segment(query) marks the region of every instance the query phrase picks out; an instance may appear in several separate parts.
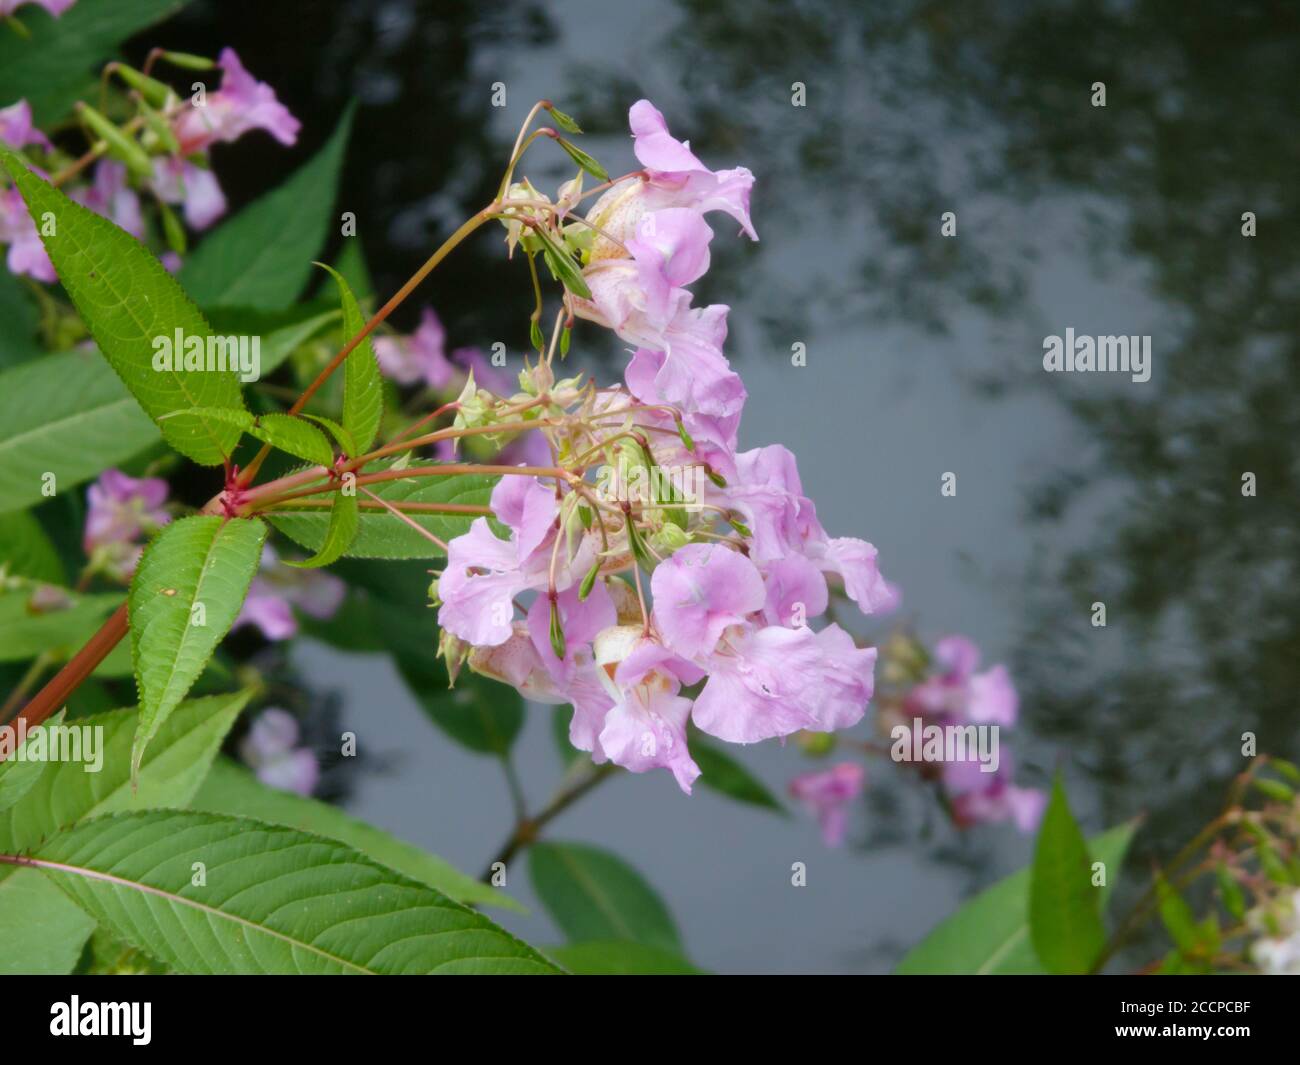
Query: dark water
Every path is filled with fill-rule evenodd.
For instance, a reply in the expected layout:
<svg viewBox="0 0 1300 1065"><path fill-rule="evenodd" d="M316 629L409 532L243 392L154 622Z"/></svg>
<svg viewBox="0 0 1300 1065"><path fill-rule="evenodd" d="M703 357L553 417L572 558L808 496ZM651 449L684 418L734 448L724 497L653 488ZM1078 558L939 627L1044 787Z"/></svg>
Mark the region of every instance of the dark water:
<svg viewBox="0 0 1300 1065"><path fill-rule="evenodd" d="M703 299L732 304L730 354L751 392L742 444L783 441L799 454L806 487L832 533L868 537L907 597L903 614L925 637L964 631L1011 668L1022 691L1021 776L1039 785L1061 764L1088 830L1147 812L1134 867L1171 852L1214 812L1249 729L1264 750L1295 756L1300 665L1297 492L1300 464L1296 69L1300 60L1298 8L1286 3L747 2L483 4L371 0L196 5L161 34L167 46L210 52L229 42L305 121L301 156L324 139L349 96L362 101L339 208L355 211L378 292L393 291L466 214L489 200L519 120L541 95L579 116L611 173L633 168L623 117L630 102L648 95L708 163L753 169L759 246L741 246L721 224ZM664 773L615 781L555 825L555 836L604 843L634 862L667 897L696 961L715 970L884 970L968 892L1025 861L1030 845L1005 828L956 835L904 778L880 765L849 850L826 852L805 820L782 821L701 792L686 800ZM342 693L342 720L392 765L359 781L349 808L473 870L494 853L511 815L496 765L458 750L423 718L384 658L305 646L297 659L320 687ZM525 345L528 284L486 237L464 250L419 293L438 308L455 343ZM1043 337L1065 332L1151 336L1152 378L1042 372ZM216 163L235 201L280 181L289 156L251 137ZM517 747L525 788L540 801L559 775L546 715L536 715ZM768 743L743 755L775 789L805 764L796 751ZM540 943L558 936L537 911L507 922ZM601 337L587 330L573 357L590 365L610 355ZM544 188L567 175L559 159L542 167L530 158L526 171ZM809 862L809 887L788 886L793 860ZM940 498L940 476L958 474L957 498ZM508 107L490 107L493 82L506 84ZM940 235L944 211L957 213L957 237ZM808 366L790 366L793 343L807 344ZM1095 601L1107 604L1107 627L1089 624ZM1094 82L1106 83L1107 106L1091 106ZM1241 496L1244 472L1256 474L1257 496ZM792 83L806 86L806 107L791 106ZM1245 211L1257 215L1257 236L1241 235ZM509 887L532 903L519 872Z"/></svg>

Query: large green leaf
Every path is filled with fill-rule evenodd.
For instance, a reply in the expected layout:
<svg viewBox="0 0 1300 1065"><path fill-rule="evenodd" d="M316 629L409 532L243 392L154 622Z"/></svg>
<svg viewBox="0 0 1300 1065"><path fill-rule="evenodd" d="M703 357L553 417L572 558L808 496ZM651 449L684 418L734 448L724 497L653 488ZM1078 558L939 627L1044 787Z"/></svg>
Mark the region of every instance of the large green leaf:
<svg viewBox="0 0 1300 1065"><path fill-rule="evenodd" d="M17 754L15 750L8 750L6 759L0 763L0 813L14 805L33 787L44 771L46 762L38 760L30 760ZM44 749L46 731L61 723L65 712L59 711L44 724L27 731L25 738L34 739L36 745ZM16 738L5 743L13 742L16 746Z"/></svg>
<svg viewBox="0 0 1300 1065"><path fill-rule="evenodd" d="M137 767L151 738L187 693L238 615L260 560L267 529L260 521L195 515L169 524L147 547L130 584L129 611L132 650L142 712L131 759Z"/></svg>
<svg viewBox="0 0 1300 1065"><path fill-rule="evenodd" d="M599 941L579 943L549 949L547 953L572 973L578 975L700 975L703 971L678 954L630 941Z"/></svg>
<svg viewBox="0 0 1300 1065"><path fill-rule="evenodd" d="M47 840L31 860L113 934L183 973L398 974L540 974L558 971L541 955L476 912L336 841L259 821L196 812L149 811L93 819Z"/></svg>
<svg viewBox="0 0 1300 1065"><path fill-rule="evenodd" d="M310 275L312 259L318 254L331 224L337 184L353 114L350 106L330 139L316 155L279 188L266 195L217 228L198 247L185 263L179 278L201 306L239 306L274 311L294 302Z"/></svg>
<svg viewBox="0 0 1300 1065"><path fill-rule="evenodd" d="M250 772L228 760L219 757L190 805L193 810L248 817L309 832L348 844L373 859L460 902L477 905L490 905L520 911L524 908L500 890L460 872L444 860L357 819L351 817L337 807L266 786Z"/></svg>
<svg viewBox="0 0 1300 1065"><path fill-rule="evenodd" d="M40 358L0 373L0 513L23 508L43 499L47 473L54 474L53 491L63 492L129 457L158 440L159 430L131 396L113 370L94 353L75 351Z"/></svg>
<svg viewBox="0 0 1300 1065"><path fill-rule="evenodd" d="M529 868L532 885L548 912L572 942L627 940L681 955L681 940L667 907L641 875L620 858L604 850L584 844L545 842L533 845L529 855Z"/></svg>
<svg viewBox="0 0 1300 1065"><path fill-rule="evenodd" d="M49 652L61 659L75 652L100 626L110 613L122 604L121 594L111 593L88 595L68 594L69 602L66 608L33 611L30 605L32 589L27 587L0 590L0 661L24 661L44 652Z"/></svg>
<svg viewBox="0 0 1300 1065"><path fill-rule="evenodd" d="M207 343L211 328L174 278L138 240L106 219L76 203L28 169L19 157L0 147L0 160L14 179L42 235L42 240L62 283L107 360L142 407L155 421L170 413L199 407L243 408L239 383L233 372L177 369L175 361L165 368L155 368L155 341L165 340L178 360L185 346L196 340ZM221 464L239 437L237 428L188 415L169 419L159 425L169 444L198 463ZM182 351L174 350L177 336L183 337Z"/></svg>
<svg viewBox="0 0 1300 1065"><path fill-rule="evenodd" d="M440 548L388 511L376 508L361 510L358 534L345 552L345 557L396 559L432 558L444 556ZM413 478L381 482L367 487L378 497L389 502L473 504L487 506L496 478L462 474L458 475ZM328 500L322 500L319 509L298 509L265 514L277 529L306 548L317 552L325 541L330 521ZM409 513L408 517L445 542L466 532L474 519L472 515ZM375 472L389 467L392 463L381 461L367 466L364 472ZM369 497L359 496L362 503Z"/></svg>
<svg viewBox="0 0 1300 1065"><path fill-rule="evenodd" d="M82 0L56 20L34 6L21 8L22 21L31 29L30 40L8 30L0 34L0 106L25 96L31 103L37 123L44 126L63 118L121 41L180 10L187 0Z"/></svg>
<svg viewBox="0 0 1300 1065"><path fill-rule="evenodd" d="M383 413L383 383L370 337L365 337L345 359L342 424L354 440L358 455L368 452L378 433ZM344 277L337 271L325 264L319 264L333 277L339 289L343 313L344 336L349 340L363 329L365 322L356 299Z"/></svg>
<svg viewBox="0 0 1300 1065"><path fill-rule="evenodd" d="M35 516L28 511L16 511L0 515L0 569L9 576L18 576L45 583L59 585L65 583L66 573L53 543Z"/></svg>
<svg viewBox="0 0 1300 1065"><path fill-rule="evenodd" d="M24 853L58 830L90 817L123 810L183 806L195 795L233 722L249 698L247 691L189 700L176 709L157 734L140 767L137 787L131 787L130 756L139 715L135 707L64 721L66 728L101 730L81 735L99 736L94 753L101 757L99 771L89 771L96 761L86 761L84 741L81 761L67 760L38 762L43 770L15 804L0 813L0 853ZM0 879L6 876L12 867L0 866Z"/></svg>
<svg viewBox="0 0 1300 1065"><path fill-rule="evenodd" d="M19 869L0 880L0 975L63 975L71 972L79 960L85 943L95 928L95 921L36 869Z"/></svg>
<svg viewBox="0 0 1300 1065"><path fill-rule="evenodd" d="M1045 970L1035 954L1029 937L1028 906L1031 869L1023 869L1001 880L974 897L941 922L905 956L896 971L901 974L1043 974ZM1119 872L1138 822L1124 823L1092 838L1089 843L1092 859L1106 863L1107 883L1099 890L1101 905L1105 904L1118 879Z"/></svg>
<svg viewBox="0 0 1300 1065"><path fill-rule="evenodd" d="M1105 946L1106 937L1098 891L1092 882L1091 862L1086 841L1070 810L1059 773L1054 781L1051 795L1037 838L1031 876L1029 911L1031 940L1038 957L1048 971L1057 974L1087 974Z"/></svg>

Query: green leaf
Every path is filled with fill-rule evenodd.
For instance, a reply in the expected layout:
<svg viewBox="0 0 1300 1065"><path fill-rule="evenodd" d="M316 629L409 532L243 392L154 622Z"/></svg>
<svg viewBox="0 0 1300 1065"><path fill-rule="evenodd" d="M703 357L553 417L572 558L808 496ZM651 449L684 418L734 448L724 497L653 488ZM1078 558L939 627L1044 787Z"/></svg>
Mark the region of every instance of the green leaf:
<svg viewBox="0 0 1300 1065"><path fill-rule="evenodd" d="M77 595L69 592L69 603L65 608L33 611L30 605L32 588L27 587L0 589L0 661L25 661L47 651L61 659L76 651L122 602L120 594Z"/></svg>
<svg viewBox="0 0 1300 1065"><path fill-rule="evenodd" d="M0 270L0 368L14 366L43 354L43 349L37 339L39 315L35 302L29 298L18 278L7 270Z"/></svg>
<svg viewBox="0 0 1300 1065"><path fill-rule="evenodd" d="M81 734L83 759L38 762L42 771L18 802L0 814L0 853L26 852L58 830L88 818L121 810L185 806L196 793L228 731L250 696L248 691L190 700L179 706L158 732L140 767L138 786L133 791L130 778L130 754L139 719L137 708L121 709L64 722L65 736L68 728L99 730ZM89 771L97 759L86 760L85 736L99 736L95 752L101 765L98 771ZM0 879L8 875L14 867L0 865Z"/></svg>
<svg viewBox="0 0 1300 1065"><path fill-rule="evenodd" d="M67 975L79 962L85 943L96 927L95 921L36 869L19 869L0 881L0 975Z"/></svg>
<svg viewBox="0 0 1300 1065"><path fill-rule="evenodd" d="M343 247L336 260L335 267L346 280L359 302L365 303L374 296L373 283L365 258L363 246L359 238L352 237L344 240Z"/></svg>
<svg viewBox="0 0 1300 1065"><path fill-rule="evenodd" d="M286 453L327 469L333 465L334 454L328 439L320 429L303 419L280 413L269 413L256 416L244 410L225 410L217 408L192 410L183 413L207 420L224 422L237 427L249 435Z"/></svg>
<svg viewBox="0 0 1300 1065"><path fill-rule="evenodd" d="M577 943L548 949L547 954L575 975L702 975L703 971L678 954L635 942L619 941Z"/></svg>
<svg viewBox="0 0 1300 1065"><path fill-rule="evenodd" d="M34 515L25 511L16 511L8 514L0 514L0 570L10 576L18 576L45 583L60 585L65 583L66 575L63 564L52 541Z"/></svg>
<svg viewBox="0 0 1300 1065"><path fill-rule="evenodd" d="M355 440L349 432L336 422L326 417L304 413L302 416L325 427L335 439L343 453L348 456L354 456L358 454Z"/></svg>
<svg viewBox="0 0 1300 1065"><path fill-rule="evenodd" d="M18 156L0 147L0 159L16 183L42 234L42 240L62 283L103 354L141 406L156 421L173 411L212 407L243 409L238 380L232 372L154 368L155 340L206 341L211 334L210 325L163 266L139 241L106 219L69 199L29 170ZM228 456L239 434L230 426L191 417L177 417L159 425L166 440L177 450L201 464L218 465ZM48 235L40 220L48 218L55 224Z"/></svg>
<svg viewBox="0 0 1300 1065"><path fill-rule="evenodd" d="M383 384L371 339L368 335L348 355L344 364L344 385L342 423L355 442L357 452L348 456L354 458L369 451L378 433L383 413ZM317 263L333 277L339 288L343 312L343 332L348 340L360 333L366 323L346 279L329 265Z"/></svg>
<svg viewBox="0 0 1300 1065"><path fill-rule="evenodd" d="M272 310L287 307L300 294L310 275L312 259L318 254L331 224L337 184L354 111L349 106L331 138L317 154L280 187L254 202L203 240L181 270L180 280L201 306L227 305Z"/></svg>
<svg viewBox="0 0 1300 1065"><path fill-rule="evenodd" d="M133 776L152 737L192 686L236 618L258 567L267 530L261 521L194 515L168 524L146 548L132 580L129 598L129 617L135 673L141 701L140 725L135 738L132 756ZM201 603L202 612L192 608Z"/></svg>
<svg viewBox="0 0 1300 1065"><path fill-rule="evenodd" d="M1201 934L1190 906L1170 884L1163 874L1157 874L1156 881L1158 908L1162 922L1177 947L1184 952L1195 952L1201 939Z"/></svg>
<svg viewBox="0 0 1300 1065"><path fill-rule="evenodd" d="M287 565L302 568L317 568L329 565L341 557L356 538L359 527L360 513L357 496L339 491L333 494L326 537L319 551L309 559L300 561L286 560Z"/></svg>
<svg viewBox="0 0 1300 1065"><path fill-rule="evenodd" d="M209 310L208 315L214 329L219 335L260 337L259 378L264 379L280 366L296 350L341 318L338 308L313 301L279 311L267 311L254 308L216 308Z"/></svg>
<svg viewBox="0 0 1300 1065"><path fill-rule="evenodd" d="M458 871L446 861L351 816L334 806L263 785L252 773L228 759L218 758L189 807L198 811L248 817L309 832L350 845L371 858L462 903L495 906L521 912L524 908L502 891Z"/></svg>
<svg viewBox="0 0 1300 1065"><path fill-rule="evenodd" d="M583 844L546 842L534 844L529 853L529 872L534 889L548 912L572 942L596 940L626 940L680 954L682 950L679 935L667 907L640 874L615 855L601 849Z"/></svg>
<svg viewBox="0 0 1300 1065"><path fill-rule="evenodd" d="M123 461L159 440L159 431L112 370L94 353L75 351L39 358L0 373L0 513L20 509L44 499L45 473L54 474L53 490L60 493Z"/></svg>
<svg viewBox="0 0 1300 1065"><path fill-rule="evenodd" d="M562 765L567 769L577 759L584 756L583 752L574 747L570 740L570 725L574 711L572 706L560 705L553 708L551 716L551 728L553 740Z"/></svg>
<svg viewBox="0 0 1300 1065"><path fill-rule="evenodd" d="M444 551L386 510L365 509L360 512L358 535L344 554L348 557L363 558L406 559L443 557ZM496 479L472 474L410 478L381 482L367 486L376 496L389 502L474 504L487 507ZM321 500L319 509L299 508L264 515L276 528L307 549L318 551L325 542L330 520L329 500ZM472 515L409 513L407 517L445 542L466 532L474 519ZM364 474L390 468L392 462L380 461L365 467Z"/></svg>
<svg viewBox="0 0 1300 1065"><path fill-rule="evenodd" d="M1031 940L1038 956L1048 971L1057 974L1087 974L1105 946L1106 936L1097 889L1092 886L1091 861L1085 839L1069 808L1059 773L1054 782L1050 799L1038 834L1032 868L1029 909Z"/></svg>
<svg viewBox="0 0 1300 1065"><path fill-rule="evenodd" d="M338 842L260 821L193 812L148 811L97 818L51 838L29 859L113 934L182 973L251 973L340 974L353 973L544 974L558 971L539 954L476 912ZM203 878L195 877L195 863L201 863Z"/></svg>
<svg viewBox="0 0 1300 1065"><path fill-rule="evenodd" d="M975 896L939 924L905 956L895 972L901 974L1043 974L1045 970L1032 949L1027 918L1031 869L1025 868L1000 881ZM1107 885L1098 889L1103 907L1114 888L1126 853L1138 823L1133 820L1093 837L1088 843L1092 859L1106 863Z"/></svg>
<svg viewBox="0 0 1300 1065"><path fill-rule="evenodd" d="M43 773L46 762L28 759L17 755L15 751L9 750L5 760L0 763L0 813L18 802L31 788ZM27 731L26 738L34 740L35 744L44 749L47 742L48 728L61 724L65 712L61 710L45 723Z"/></svg>
<svg viewBox="0 0 1300 1065"><path fill-rule="evenodd" d="M503 757L508 754L523 727L525 716L522 700L514 689L463 670L455 688L448 688L446 672L432 654L433 639L431 630L422 646L412 648L390 641L398 670L428 718L454 740L471 751ZM393 640L397 619L390 616L383 618L384 633Z"/></svg>
<svg viewBox="0 0 1300 1065"><path fill-rule="evenodd" d="M186 0L113 0L109 3L82 1L55 20L33 7L22 8L23 20L32 33L29 40L7 30L0 34L0 100L7 104L25 96L31 104L37 125L46 126L66 116L73 103L90 84L102 64L121 42L148 26L172 15L183 7Z"/></svg>
<svg viewBox="0 0 1300 1065"><path fill-rule="evenodd" d="M698 783L737 801L750 804L785 814L786 810L766 786L744 766L729 755L695 735L690 740L691 755L701 772Z"/></svg>

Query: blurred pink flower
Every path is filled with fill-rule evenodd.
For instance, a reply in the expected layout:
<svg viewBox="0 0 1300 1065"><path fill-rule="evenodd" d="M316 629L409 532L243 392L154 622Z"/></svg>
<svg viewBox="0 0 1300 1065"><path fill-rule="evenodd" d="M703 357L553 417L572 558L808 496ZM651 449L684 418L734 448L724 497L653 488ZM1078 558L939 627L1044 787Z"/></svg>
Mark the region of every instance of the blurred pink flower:
<svg viewBox="0 0 1300 1065"><path fill-rule="evenodd" d="M253 722L248 733L240 743L240 755L261 781L271 787L308 796L314 791L319 779L320 768L316 756L310 749L299 747L300 729L297 718L283 709L272 707L263 711Z"/></svg>
<svg viewBox="0 0 1300 1065"><path fill-rule="evenodd" d="M339 609L346 594L346 585L338 577L320 570L306 569L280 565L276 551L268 544L264 547L259 573L254 578L240 613L231 629L247 625L256 626L268 640L277 641L290 638L298 632L298 624L293 608L297 608L310 617L321 620L329 619Z"/></svg>
<svg viewBox="0 0 1300 1065"><path fill-rule="evenodd" d="M255 79L244 67L234 49L226 48L219 54L218 64L224 73L221 88L208 94L200 107L192 104L179 113L174 121L174 131L181 146L181 154L186 156L205 151L215 142L233 142L251 130L263 129L285 146L295 145L301 124L278 99L270 86Z"/></svg>
<svg viewBox="0 0 1300 1065"><path fill-rule="evenodd" d="M28 145L35 144L49 149L51 144L47 137L38 129L33 126L31 108L26 99L21 99L16 103L0 110L0 141L18 151Z"/></svg>
<svg viewBox="0 0 1300 1065"><path fill-rule="evenodd" d="M169 494L166 480L154 478L135 479L115 469L108 469L87 490L87 513L83 536L83 547L90 561L118 579L125 579L133 572L143 550L140 540L168 522L171 518L163 506Z"/></svg>
<svg viewBox="0 0 1300 1065"><path fill-rule="evenodd" d="M813 771L799 775L790 781L788 788L792 797L802 802L819 823L825 845L835 847L842 844L846 833L848 807L862 794L865 783L865 769L856 763L844 762L825 770Z"/></svg>

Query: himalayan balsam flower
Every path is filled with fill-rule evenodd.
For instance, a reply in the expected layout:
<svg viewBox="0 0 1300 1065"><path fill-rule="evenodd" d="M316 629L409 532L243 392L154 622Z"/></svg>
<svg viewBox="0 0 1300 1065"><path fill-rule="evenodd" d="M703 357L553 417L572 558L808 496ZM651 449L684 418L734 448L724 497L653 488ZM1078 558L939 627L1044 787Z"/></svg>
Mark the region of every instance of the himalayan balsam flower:
<svg viewBox="0 0 1300 1065"><path fill-rule="evenodd" d="M83 537L83 547L93 566L118 579L126 579L135 569L143 550L142 542L145 537L168 522L171 517L164 508L168 493L167 481L154 478L135 479L115 469L108 469L87 490L87 514Z"/></svg>
<svg viewBox="0 0 1300 1065"><path fill-rule="evenodd" d="M200 99L192 99L171 121L181 151L178 156L155 159L151 186L156 195L167 204L181 204L186 221L195 230L205 230L226 212L226 199L210 167L197 165L194 159L205 157L215 142L232 143L250 131L263 129L285 146L295 145L302 124L280 103L272 87L257 80L244 68L234 49L224 48L217 62L223 73L221 87Z"/></svg>
<svg viewBox="0 0 1300 1065"><path fill-rule="evenodd" d="M280 565L277 552L268 544L264 547L259 572L254 578L241 610L231 629L253 624L268 640L277 641L292 638L298 632L298 621L294 614L294 606L310 617L325 621L337 612L346 593L346 586L338 577L318 570L298 568Z"/></svg>
<svg viewBox="0 0 1300 1065"><path fill-rule="evenodd" d="M455 369L447 358L445 351L446 332L435 312L428 307L422 311L420 325L411 336L382 336L375 339L373 346L381 371L392 380L403 385L422 383L432 389L442 389L450 385L456 375Z"/></svg>
<svg viewBox="0 0 1300 1065"><path fill-rule="evenodd" d="M750 743L803 731L830 732L860 721L873 692L874 649L860 649L838 625L811 626L829 604L828 574L866 614L893 606L898 597L877 571L875 548L862 540L829 537L801 488L794 456L780 447L736 451L745 388L724 357L726 306L694 308L688 288L708 269L713 231L703 215L725 211L751 236L748 170L714 173L668 133L658 112L643 100L630 113L638 156L647 174L614 188L593 209L619 243L595 244L583 272L593 298L567 297L574 312L617 333L636 349L626 374L627 389L596 389L577 378L557 382L543 360L510 403L546 392L550 414L533 433L565 469L561 478L507 475L492 492L491 509L510 534L504 540L484 517L451 542L437 589L444 652L453 671L462 664L513 685L530 700L574 706L569 740L599 763L612 762L636 773L664 767L688 794L701 771L689 754L688 724L728 742ZM502 401L478 394L462 397L462 417L471 406L476 425L517 418ZM677 487L640 491L627 469L629 456L638 474L678 476ZM633 566L653 570L648 582L633 577Z"/></svg>
<svg viewBox="0 0 1300 1065"><path fill-rule="evenodd" d="M299 747L300 729L297 718L283 709L272 707L263 711L253 722L248 733L240 743L240 755L263 783L271 787L310 796L318 783L320 771L318 760L310 749Z"/></svg>
<svg viewBox="0 0 1300 1065"><path fill-rule="evenodd" d="M999 664L978 673L980 654L974 643L963 636L947 636L936 642L932 658L937 670L908 691L901 705L906 720L921 719L926 725L1014 727L1018 714L1018 696L1005 667ZM1013 783L1013 762L1009 752L1001 751L997 770L988 774L976 759L945 763L942 768L942 785L950 800L955 819L959 825L1011 821L1025 834L1035 831L1046 805L1046 796L1041 790L1020 788Z"/></svg>
<svg viewBox="0 0 1300 1065"><path fill-rule="evenodd" d="M0 110L0 141L18 151L29 145L37 145L47 149L51 148L51 143L44 134L33 126L31 107L25 99L21 99L16 103Z"/></svg>
<svg viewBox="0 0 1300 1065"><path fill-rule="evenodd" d="M826 846L837 847L843 843L847 826L848 807L862 794L865 782L865 770L857 763L846 762L838 764L826 770L813 771L796 776L788 785L790 795L802 803L817 820Z"/></svg>
<svg viewBox="0 0 1300 1065"><path fill-rule="evenodd" d="M202 105L194 104L179 113L173 124L173 129L180 143L182 156L187 156L206 151L216 142L233 142L251 130L263 129L285 146L295 145L301 124L278 99L272 87L255 79L244 67L234 49L224 48L219 55L218 64L224 74L219 90L207 94Z"/></svg>

